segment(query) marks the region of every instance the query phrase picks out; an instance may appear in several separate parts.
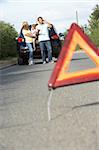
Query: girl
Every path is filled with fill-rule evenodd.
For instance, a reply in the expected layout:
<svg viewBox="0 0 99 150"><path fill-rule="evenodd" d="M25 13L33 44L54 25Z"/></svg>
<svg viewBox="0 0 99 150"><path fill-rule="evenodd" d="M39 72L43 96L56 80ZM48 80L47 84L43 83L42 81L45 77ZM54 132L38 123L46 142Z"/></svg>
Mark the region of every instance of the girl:
<svg viewBox="0 0 99 150"><path fill-rule="evenodd" d="M31 28L31 32L33 37L33 46L35 52L36 49L36 42L38 30L36 28L37 24L33 24Z"/></svg>

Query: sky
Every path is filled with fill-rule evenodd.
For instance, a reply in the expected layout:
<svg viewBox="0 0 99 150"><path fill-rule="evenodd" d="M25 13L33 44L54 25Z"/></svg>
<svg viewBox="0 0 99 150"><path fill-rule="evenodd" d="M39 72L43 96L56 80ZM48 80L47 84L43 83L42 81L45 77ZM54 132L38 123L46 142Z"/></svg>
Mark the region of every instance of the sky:
<svg viewBox="0 0 99 150"><path fill-rule="evenodd" d="M55 26L56 30L58 33L66 31L66 29L69 29L71 24L77 21L76 13L78 17L78 22L79 25L83 25L88 24L88 21L89 17L93 10L96 4L99 4L99 0L0 0L0 22L1 20L11 24L11 25L15 25L14 26L19 33L23 21L28 21L29 25L30 24L36 23L37 18L40 16L41 16L47 21L51 23Z"/></svg>

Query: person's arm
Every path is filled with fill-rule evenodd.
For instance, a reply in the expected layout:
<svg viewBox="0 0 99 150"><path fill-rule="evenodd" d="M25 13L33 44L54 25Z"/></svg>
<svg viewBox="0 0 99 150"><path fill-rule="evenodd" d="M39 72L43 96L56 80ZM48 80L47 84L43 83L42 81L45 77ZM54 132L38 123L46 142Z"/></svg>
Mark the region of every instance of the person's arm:
<svg viewBox="0 0 99 150"><path fill-rule="evenodd" d="M32 37L32 33L30 32L31 33L26 32L28 31L23 29L22 32L24 36Z"/></svg>
<svg viewBox="0 0 99 150"><path fill-rule="evenodd" d="M40 30L37 24L36 28L37 32L37 36L38 35L40 34Z"/></svg>
<svg viewBox="0 0 99 150"><path fill-rule="evenodd" d="M48 28L52 28L52 24L48 22L45 20L44 19L44 23L48 25Z"/></svg>
<svg viewBox="0 0 99 150"><path fill-rule="evenodd" d="M35 36L33 35L32 34L32 33L27 33L24 35L32 38L36 38L36 34Z"/></svg>
<svg viewBox="0 0 99 150"><path fill-rule="evenodd" d="M32 33L26 33L25 36L32 37L33 37Z"/></svg>

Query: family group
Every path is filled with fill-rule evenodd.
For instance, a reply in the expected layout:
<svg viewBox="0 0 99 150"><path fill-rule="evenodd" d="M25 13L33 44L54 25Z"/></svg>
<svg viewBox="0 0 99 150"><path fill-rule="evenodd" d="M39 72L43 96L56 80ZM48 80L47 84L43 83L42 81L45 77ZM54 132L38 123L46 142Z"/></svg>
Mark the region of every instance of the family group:
<svg viewBox="0 0 99 150"><path fill-rule="evenodd" d="M26 44L27 48L28 46L29 52L29 65L30 65L34 64L33 53L34 50L35 52L36 48L36 40L38 37L38 40L40 47L42 59L42 63L44 64L46 63L46 59L45 48L46 48L48 55L48 63L52 62L53 64L52 55L52 51L50 39L48 31L48 28L49 30L52 26L52 24L46 21L41 17L38 17L37 20L36 24L31 25L31 29L30 30L28 22L24 21L22 24L22 32L24 36Z"/></svg>

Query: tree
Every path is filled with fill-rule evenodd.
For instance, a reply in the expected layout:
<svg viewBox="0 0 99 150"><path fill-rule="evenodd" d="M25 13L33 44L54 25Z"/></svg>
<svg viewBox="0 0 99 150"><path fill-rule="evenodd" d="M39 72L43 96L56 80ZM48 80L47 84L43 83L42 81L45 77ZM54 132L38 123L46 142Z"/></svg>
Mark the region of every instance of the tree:
<svg viewBox="0 0 99 150"><path fill-rule="evenodd" d="M99 5L96 5L94 9L93 10L93 11L90 16L89 19L89 29L90 35L89 35L92 40L96 45L97 46L99 47Z"/></svg>
<svg viewBox="0 0 99 150"><path fill-rule="evenodd" d="M82 25L84 26L81 25L81 27L85 34L87 34L89 37L90 34L89 29L87 24Z"/></svg>
<svg viewBox="0 0 99 150"><path fill-rule="evenodd" d="M18 34L14 27L8 23L6 23L2 21L0 21L0 59L4 59L3 58L16 56L16 51L17 53L16 46L16 40L15 40L18 35Z"/></svg>

